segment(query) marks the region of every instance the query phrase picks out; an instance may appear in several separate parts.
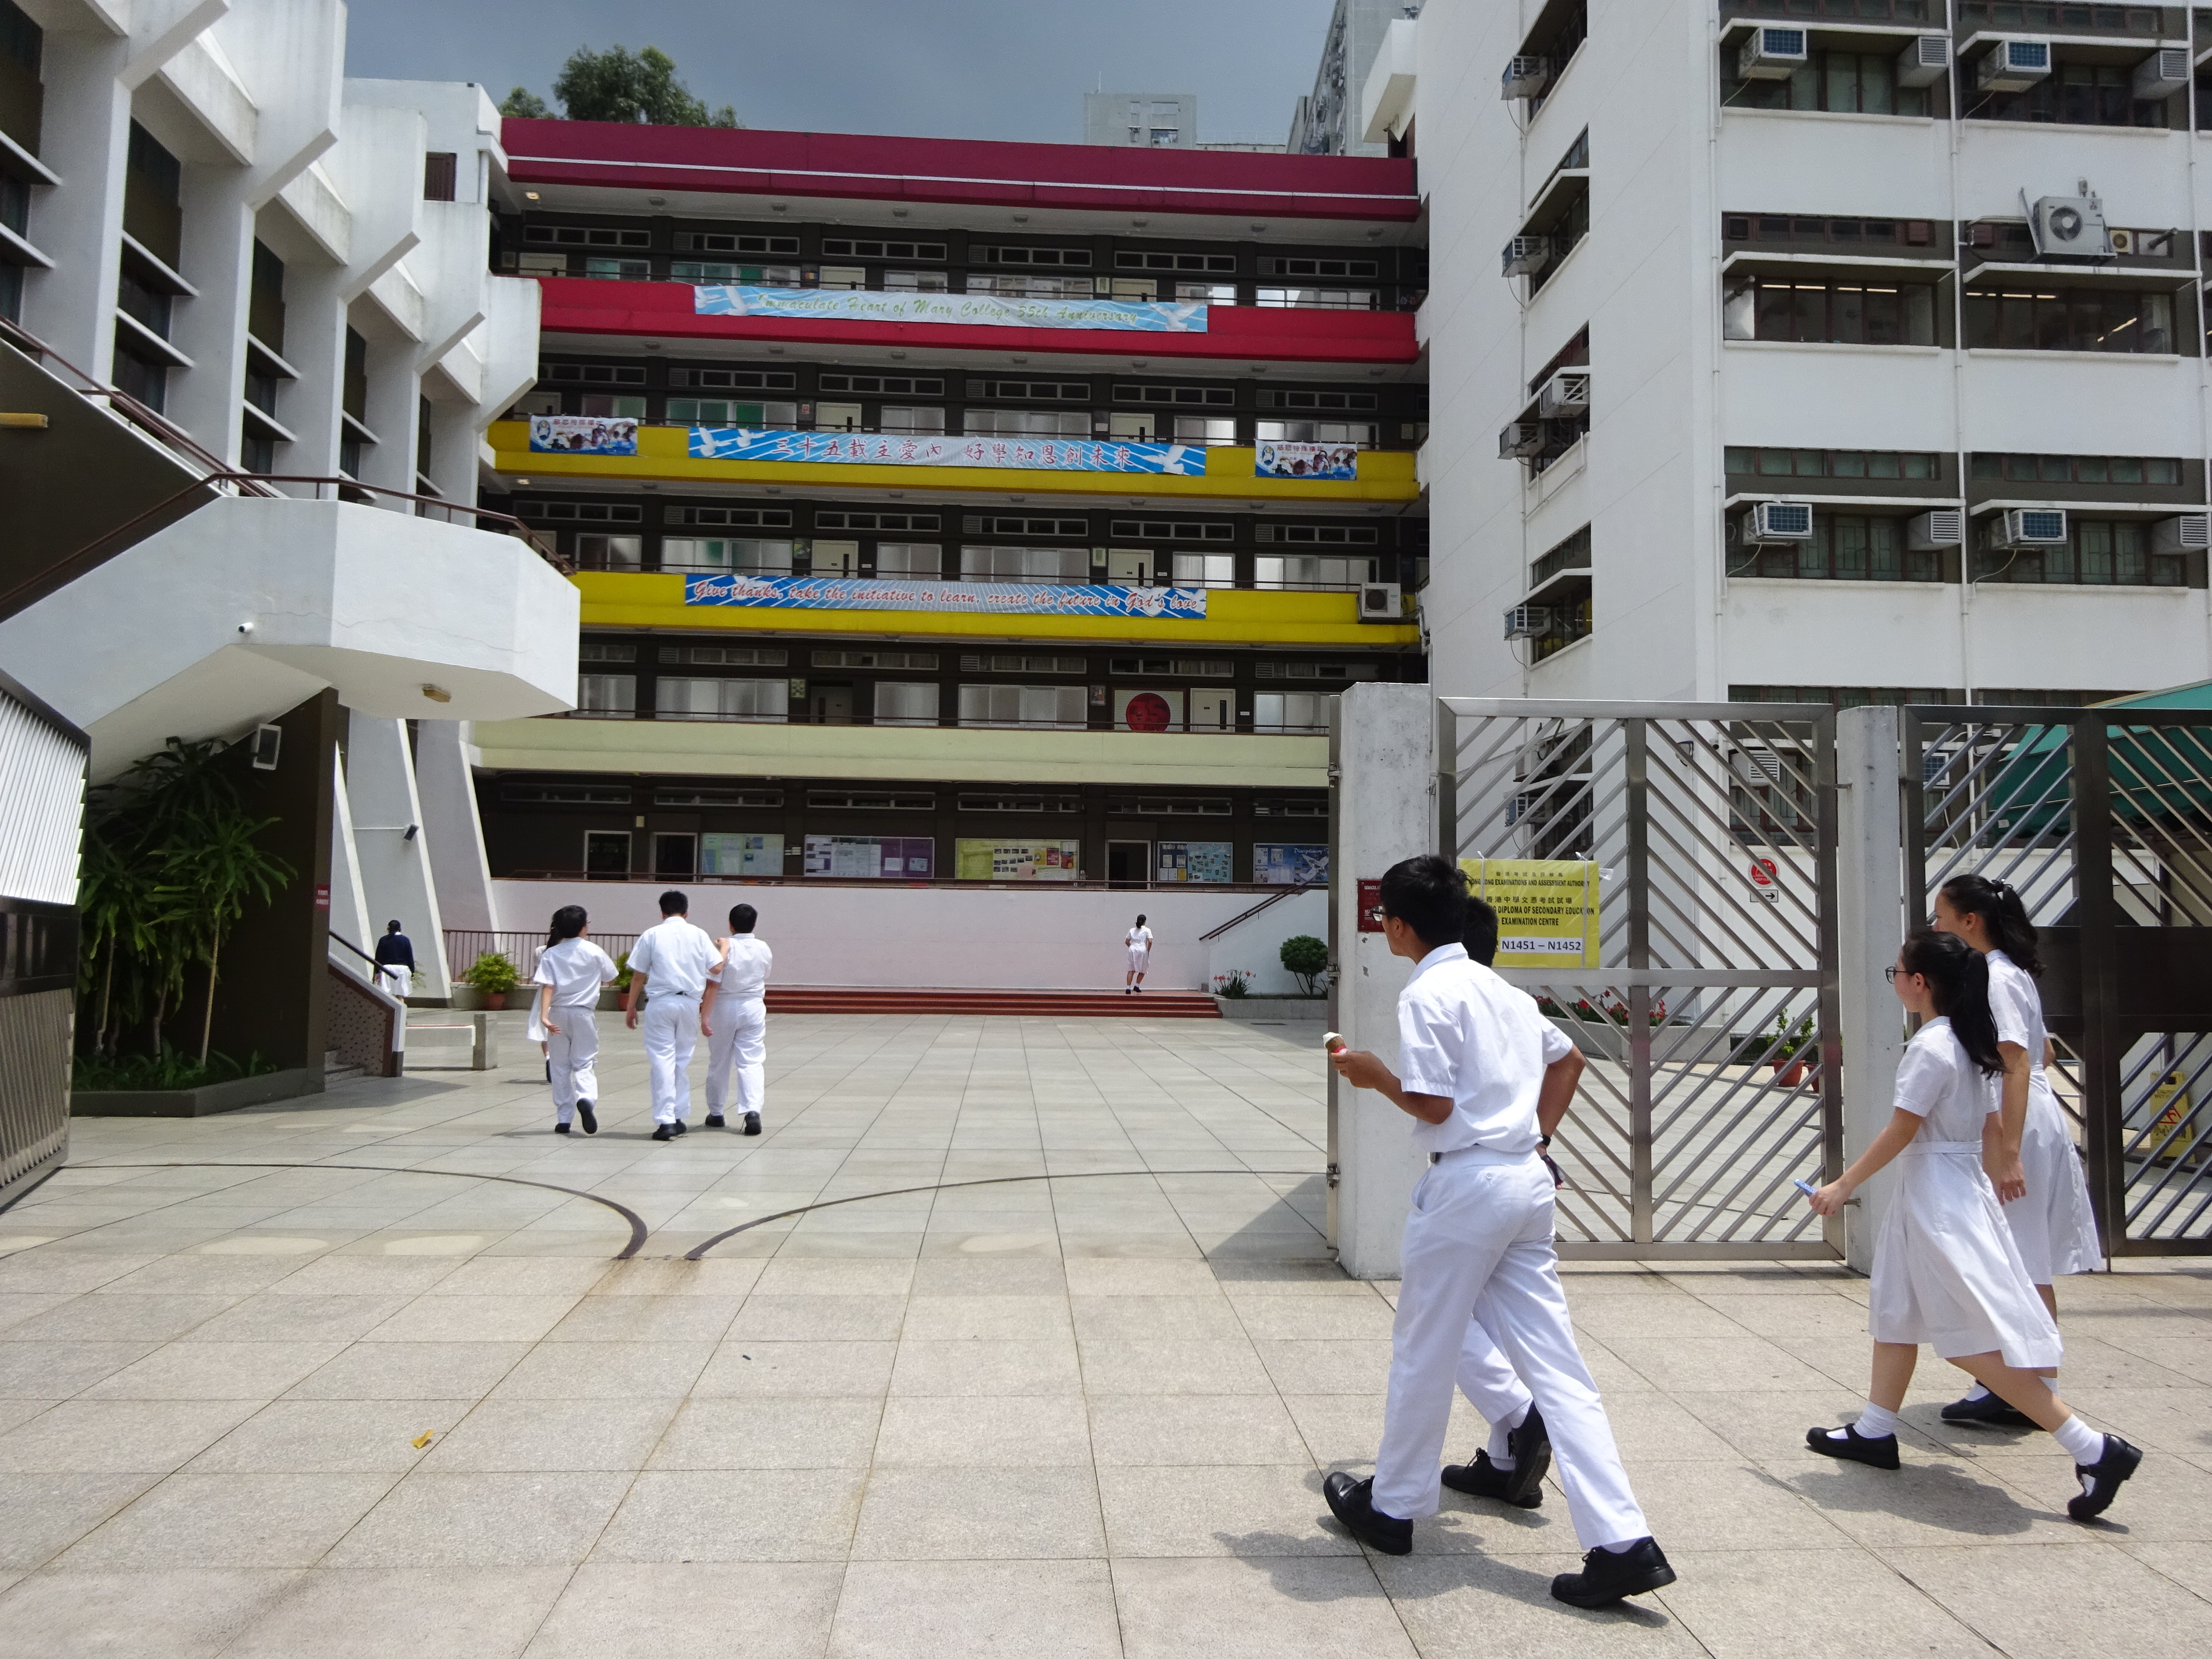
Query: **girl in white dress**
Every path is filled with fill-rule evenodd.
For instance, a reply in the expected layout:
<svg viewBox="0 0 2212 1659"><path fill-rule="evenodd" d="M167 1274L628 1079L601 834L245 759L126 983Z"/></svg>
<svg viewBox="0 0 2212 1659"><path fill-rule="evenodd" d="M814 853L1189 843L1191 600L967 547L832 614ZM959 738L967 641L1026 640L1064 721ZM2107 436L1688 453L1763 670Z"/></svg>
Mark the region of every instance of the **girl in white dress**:
<svg viewBox="0 0 2212 1659"><path fill-rule="evenodd" d="M1894 1159L1905 1160L1876 1243L1869 1311L1874 1350L1869 1403L1853 1425L1808 1431L1807 1445L1819 1454L1891 1470L1900 1467L1895 1425L1923 1343L1982 1382L2037 1425L2051 1431L2074 1462L2083 1490L2068 1504L2070 1516L2084 1522L2102 1512L2141 1462L2142 1452L2119 1437L2090 1430L2035 1372L2057 1364L2062 1346L2056 1327L2032 1285L1982 1161L1984 1125L1998 1105L1992 1080L2002 1069L1984 959L1955 937L1923 929L1908 939L1889 976L1900 1002L1924 1020L1899 1065L1893 1120L1844 1174L1811 1196L1814 1211L1833 1217L1856 1189Z"/></svg>
<svg viewBox="0 0 2212 1659"><path fill-rule="evenodd" d="M1984 954L1990 977L1990 997L2004 1063L2002 1126L1989 1168L2029 1278L2055 1320L2057 1312L2053 1282L2057 1276L2098 1271L2104 1260L2081 1160L2045 1071L2048 1042L2035 977L2041 973L2035 931L2015 890L2002 883L1969 874L1945 882L1935 902L1934 926ZM1979 1386L1943 1409L1944 1420L1986 1426L2028 1426L2025 1418Z"/></svg>
<svg viewBox="0 0 2212 1659"><path fill-rule="evenodd" d="M1140 994L1153 936L1146 923L1146 916L1140 913L1125 936L1125 947L1127 965L1125 974L1125 994Z"/></svg>
<svg viewBox="0 0 2212 1659"><path fill-rule="evenodd" d="M580 1117L586 1135L597 1133L595 1058L599 1046L593 1010L602 988L617 975L617 965L587 938L587 915L582 906L563 906L554 914L546 949L542 953L532 979L538 989L532 1001L528 1037L544 1045L556 1114L556 1133L569 1134L572 1121Z"/></svg>

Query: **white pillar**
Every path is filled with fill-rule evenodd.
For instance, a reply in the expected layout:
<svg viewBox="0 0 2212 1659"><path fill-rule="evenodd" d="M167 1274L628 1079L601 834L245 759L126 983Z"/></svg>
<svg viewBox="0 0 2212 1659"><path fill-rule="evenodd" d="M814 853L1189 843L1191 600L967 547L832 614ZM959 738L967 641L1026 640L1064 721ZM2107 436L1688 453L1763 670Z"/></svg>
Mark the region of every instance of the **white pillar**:
<svg viewBox="0 0 2212 1659"><path fill-rule="evenodd" d="M101 381L110 380L131 93L123 79L131 58L131 42L89 29L47 33L41 60L45 94L40 134L40 158L63 183L34 197L32 240L58 262L57 270L27 271L23 325L85 373Z"/></svg>
<svg viewBox="0 0 2212 1659"><path fill-rule="evenodd" d="M343 768L333 768L334 793L331 872L331 902L329 932L362 951L373 953L374 934L370 923ZM332 960L359 978L368 979L373 970L343 945L334 945L331 951Z"/></svg>
<svg viewBox="0 0 2212 1659"><path fill-rule="evenodd" d="M393 332L369 333L366 362L368 382L363 422L379 440L374 446L364 446L359 477L361 482L408 494L416 492L415 459L420 378L414 366L415 343ZM387 509L413 513L411 503L379 496L371 504Z"/></svg>
<svg viewBox="0 0 2212 1659"><path fill-rule="evenodd" d="M239 458L254 220L246 198L250 176L245 169L226 165L186 164L183 169L180 272L200 290L197 297L175 302L170 339L194 363L191 370L171 371L164 413L191 433L203 447L233 466Z"/></svg>
<svg viewBox="0 0 2212 1659"><path fill-rule="evenodd" d="M444 925L456 929L495 931L498 927L488 862L469 757L471 733L465 722L423 720L417 728L416 775L428 854Z"/></svg>
<svg viewBox="0 0 2212 1659"><path fill-rule="evenodd" d="M397 919L414 944L420 979L413 994L433 999L449 997L451 988L444 952L442 920L432 875L407 731L404 720L367 717L356 711L350 714L346 762L348 791L353 808L355 840L373 930L380 936L388 920Z"/></svg>
<svg viewBox="0 0 2212 1659"><path fill-rule="evenodd" d="M1839 1006L1843 1060L1843 1110L1846 1161L1863 1151L1892 1116L1896 1073L1905 1044L1903 1015L1881 972L1895 960L1906 926L1900 769L1900 714L1895 707L1868 707L1841 711L1837 723L1839 810L1838 891ZM1855 1270L1870 1272L1875 1237L1895 1182L1894 1166L1870 1181L1844 1214L1846 1260Z"/></svg>
<svg viewBox="0 0 2212 1659"><path fill-rule="evenodd" d="M1353 686L1337 701L1333 745L1336 757L1336 841L1332 851L1331 902L1339 968L1332 996L1336 1028L1353 1048L1372 1050L1395 1068L1398 1048L1395 1004L1413 964L1391 955L1383 933L1358 931L1358 883L1375 880L1401 860L1437 849L1435 699L1428 684ZM1412 1190L1425 1164L1411 1137L1412 1120L1380 1095L1346 1086L1328 1073L1331 1143L1338 1169L1331 1209L1331 1237L1345 1271L1361 1279L1399 1277L1401 1237Z"/></svg>

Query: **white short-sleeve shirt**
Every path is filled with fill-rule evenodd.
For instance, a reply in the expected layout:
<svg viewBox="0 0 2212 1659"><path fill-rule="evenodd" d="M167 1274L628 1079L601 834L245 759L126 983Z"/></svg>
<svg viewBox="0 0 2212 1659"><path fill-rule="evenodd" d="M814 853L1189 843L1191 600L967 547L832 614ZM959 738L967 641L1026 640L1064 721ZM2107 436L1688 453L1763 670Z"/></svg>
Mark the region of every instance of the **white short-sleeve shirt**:
<svg viewBox="0 0 2212 1659"><path fill-rule="evenodd" d="M772 951L766 943L752 934L735 935L724 941L723 964L708 975L720 984L719 998L751 1000L760 999L772 969Z"/></svg>
<svg viewBox="0 0 2212 1659"><path fill-rule="evenodd" d="M1989 970L1989 998L2000 1042L2017 1043L2026 1050L2030 1063L2031 1079L2043 1072L2047 1036L2039 990L2033 977L2001 951L1992 950L1984 956Z"/></svg>
<svg viewBox="0 0 2212 1659"><path fill-rule="evenodd" d="M716 965L719 951L711 936L680 915L669 917L641 935L629 955L630 969L648 975L647 996L701 996L708 974Z"/></svg>
<svg viewBox="0 0 2212 1659"><path fill-rule="evenodd" d="M1911 1039L1899 1063L1893 1098L1896 1108L1923 1119L1921 1136L1934 1141L1972 1142L1980 1139L1986 1115L1998 1109L1999 1097L1990 1078L1976 1066L1958 1039L1948 1017L1939 1017L1925 1023Z"/></svg>
<svg viewBox="0 0 2212 1659"><path fill-rule="evenodd" d="M1538 1012L1534 1000L1468 957L1462 945L1441 945L1421 958L1398 1001L1401 1080L1406 1091L1452 1098L1455 1110L1441 1125L1414 1121L1413 1137L1424 1152L1445 1152L1477 1146L1504 1153L1534 1152L1541 1137L1535 1109L1546 1067L1573 1049L1572 1042Z"/></svg>
<svg viewBox="0 0 2212 1659"><path fill-rule="evenodd" d="M1152 942L1153 935L1148 926L1133 927L1125 937L1125 945L1132 951L1148 952Z"/></svg>
<svg viewBox="0 0 2212 1659"><path fill-rule="evenodd" d="M552 1006L556 1008L592 1007L603 986L618 975L616 964L595 943L577 936L548 947L541 955L532 978L535 985L553 987Z"/></svg>

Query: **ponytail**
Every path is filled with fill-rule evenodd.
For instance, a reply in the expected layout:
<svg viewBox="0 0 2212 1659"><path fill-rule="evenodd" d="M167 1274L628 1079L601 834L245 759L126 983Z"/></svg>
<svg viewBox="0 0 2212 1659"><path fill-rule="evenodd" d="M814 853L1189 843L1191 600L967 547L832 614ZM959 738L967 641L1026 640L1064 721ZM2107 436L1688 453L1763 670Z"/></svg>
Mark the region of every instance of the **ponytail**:
<svg viewBox="0 0 2212 1659"><path fill-rule="evenodd" d="M546 948L550 949L559 944L579 936L586 924L587 915L584 907L574 905L560 908L553 914Z"/></svg>
<svg viewBox="0 0 2212 1659"><path fill-rule="evenodd" d="M1922 928L1905 940L1901 959L1905 970L1923 975L1929 981L1938 1012L1949 1018L1954 1034L1975 1066L1986 1075L1995 1075L2003 1069L1995 1019L1989 1002L1989 971L1985 957L1956 936Z"/></svg>
<svg viewBox="0 0 2212 1659"><path fill-rule="evenodd" d="M1954 877L1939 889L1942 896L1960 914L1978 915L1983 919L1990 946L2002 951L2031 976L2040 976L2044 966L2037 950L2038 934L2016 890L2007 884L1975 874Z"/></svg>

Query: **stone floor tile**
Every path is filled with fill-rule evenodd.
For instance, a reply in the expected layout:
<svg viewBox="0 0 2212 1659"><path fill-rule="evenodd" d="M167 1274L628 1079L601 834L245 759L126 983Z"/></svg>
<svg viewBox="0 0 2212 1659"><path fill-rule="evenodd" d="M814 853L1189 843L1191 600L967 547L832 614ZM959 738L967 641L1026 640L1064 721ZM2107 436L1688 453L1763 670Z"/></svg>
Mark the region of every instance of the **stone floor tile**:
<svg viewBox="0 0 2212 1659"><path fill-rule="evenodd" d="M846 1571L829 1649L832 1659L1120 1659L1122 1650L1110 1571L1103 1560L896 1562L871 1560L854 1562Z"/></svg>
<svg viewBox="0 0 2212 1659"><path fill-rule="evenodd" d="M39 1566L93 1530L138 1497L162 1476L151 1473L106 1474L50 1473L31 1474L0 1474L0 1570L27 1571Z"/></svg>
<svg viewBox="0 0 2212 1659"><path fill-rule="evenodd" d="M1097 1484L1088 1467L1073 1468L878 1468L871 1477L851 1547L854 1560L1039 1559L1104 1556Z"/></svg>
<svg viewBox="0 0 2212 1659"><path fill-rule="evenodd" d="M426 1449L412 1444L420 1435L444 1436L475 1404L468 1400L304 1400L287 1398L263 1406L191 1462L191 1473L406 1473L422 1460Z"/></svg>
<svg viewBox="0 0 2212 1659"><path fill-rule="evenodd" d="M1106 1468L1097 1474L1110 1550L1116 1558L1164 1556L1253 1555L1265 1556L1355 1554L1359 1547L1330 1518L1321 1489L1322 1475L1308 1462L1283 1466Z"/></svg>
<svg viewBox="0 0 2212 1659"><path fill-rule="evenodd" d="M1068 1300L1064 1295L969 1295L946 1294L921 1298L908 1304L902 1328L903 1337L911 1340L1042 1340L1073 1335Z"/></svg>
<svg viewBox="0 0 2212 1659"><path fill-rule="evenodd" d="M1250 1343L1241 1340L1207 1341L1106 1340L1080 1344L1085 1391L1091 1395L1272 1394L1278 1391Z"/></svg>
<svg viewBox="0 0 2212 1659"><path fill-rule="evenodd" d="M673 1401L692 1390L716 1349L711 1342L702 1341L544 1342L530 1350L495 1385L489 1396L501 1401L663 1398Z"/></svg>
<svg viewBox="0 0 2212 1659"><path fill-rule="evenodd" d="M296 1400L412 1400L475 1399L487 1393L531 1351L528 1344L519 1342L381 1342L351 1346L295 1384L285 1397Z"/></svg>
<svg viewBox="0 0 2212 1659"><path fill-rule="evenodd" d="M1070 1296L1135 1296L1218 1295L1220 1288L1211 1267L1203 1261L1163 1261L1093 1256L1068 1261L1065 1270Z"/></svg>
<svg viewBox="0 0 2212 1659"><path fill-rule="evenodd" d="M60 1655L100 1655L101 1659L211 1659L265 1612L299 1574L278 1571L163 1570L160 1571L47 1572L24 1578L0 1599L0 1659L52 1659Z"/></svg>
<svg viewBox="0 0 2212 1659"><path fill-rule="evenodd" d="M500 1294L496 1295L428 1294L419 1297L363 1336L366 1341L532 1341L544 1338L574 1305L576 1294Z"/></svg>
<svg viewBox="0 0 2212 1659"><path fill-rule="evenodd" d="M1092 1455L1083 1401L1075 1395L927 1396L894 1395L886 1403L872 1461L876 1468L921 1465L981 1468L1091 1466Z"/></svg>
<svg viewBox="0 0 2212 1659"><path fill-rule="evenodd" d="M882 1411L880 1397L807 1397L760 1395L744 1398L699 1397L684 1402L652 1452L648 1468L667 1470L738 1470L785 1468L866 1468L872 1459Z"/></svg>
<svg viewBox="0 0 2212 1659"><path fill-rule="evenodd" d="M907 1303L903 1296L777 1294L756 1290L744 1302L728 1329L729 1339L740 1341L812 1340L896 1340L899 1335Z"/></svg>
<svg viewBox="0 0 2212 1659"><path fill-rule="evenodd" d="M234 1295L129 1294L112 1292L77 1295L44 1312L10 1326L0 1340L75 1342L163 1342L175 1340L215 1317L238 1300Z"/></svg>
<svg viewBox="0 0 2212 1659"><path fill-rule="evenodd" d="M270 1400L283 1394L335 1357L342 1345L329 1341L312 1342L212 1343L172 1343L112 1374L84 1392L87 1398L123 1400Z"/></svg>
<svg viewBox="0 0 2212 1659"><path fill-rule="evenodd" d="M420 1460L423 1469L442 1473L508 1473L636 1470L643 1468L676 1411L676 1400L665 1397L647 1400L487 1400L477 1404L456 1427L441 1436Z"/></svg>
<svg viewBox="0 0 2212 1659"><path fill-rule="evenodd" d="M629 1473L443 1474L418 1469L404 1479L331 1551L321 1565L343 1569L569 1566L587 1555L635 1477Z"/></svg>
<svg viewBox="0 0 2212 1659"><path fill-rule="evenodd" d="M1522 1659L1607 1659L1609 1655L1635 1655L1640 1659L1691 1659L1705 1652L1662 1595L1635 1596L1613 1607L1585 1612L1553 1599L1549 1583L1558 1572L1580 1570L1581 1561L1570 1534L1559 1538L1558 1551L1493 1559L1478 1553L1440 1555L1417 1553L1405 1558L1370 1557L1376 1577L1421 1655L1439 1656L1480 1653L1510 1654ZM1795 1651L1786 1640L1761 1650L1768 1656Z"/></svg>
<svg viewBox="0 0 2212 1659"><path fill-rule="evenodd" d="M127 1367L156 1348L153 1342L52 1342L0 1341L0 1398L51 1399L75 1395Z"/></svg>
<svg viewBox="0 0 2212 1659"><path fill-rule="evenodd" d="M34 1419L0 1437L0 1472L14 1474L167 1474L219 1438L256 1409L252 1401L96 1401L82 1400L57 1403Z"/></svg>
<svg viewBox="0 0 2212 1659"><path fill-rule="evenodd" d="M528 1659L729 1659L737 1650L732 1632L741 1632L744 1659L821 1659L827 1647L845 1568L841 1564L789 1562L651 1565L592 1561L577 1569L526 1651Z"/></svg>
<svg viewBox="0 0 2212 1659"><path fill-rule="evenodd" d="M1258 1659L1353 1655L1362 1659L1413 1659L1417 1651L1369 1563L1362 1559L1257 1554L1226 1559L1118 1560L1112 1564L1124 1654L1130 1659Z"/></svg>
<svg viewBox="0 0 2212 1659"><path fill-rule="evenodd" d="M286 1294L264 1293L246 1297L192 1329L183 1340L193 1342L349 1342L360 1340L408 1304L405 1296Z"/></svg>
<svg viewBox="0 0 2212 1659"><path fill-rule="evenodd" d="M1101 1471L1115 1467L1192 1467L1311 1463L1313 1456L1282 1400L1267 1395L1100 1395L1089 1401L1091 1440L1096 1462Z"/></svg>
<svg viewBox="0 0 2212 1659"><path fill-rule="evenodd" d="M521 1653L563 1589L569 1575L561 1568L503 1568L311 1571L293 1582L224 1654L228 1659L508 1659Z"/></svg>
<svg viewBox="0 0 2212 1659"><path fill-rule="evenodd" d="M70 1548L58 1560L62 1571L92 1571L304 1567L313 1565L392 1488L395 1477L386 1474L181 1474L171 1475Z"/></svg>
<svg viewBox="0 0 2212 1659"><path fill-rule="evenodd" d="M850 1544L866 1476L855 1468L764 1468L740 1472L652 1470L639 1474L592 1553L593 1562L672 1563L842 1560Z"/></svg>
<svg viewBox="0 0 2212 1659"><path fill-rule="evenodd" d="M837 1341L725 1342L718 1346L690 1387L691 1395L701 1398L840 1395L880 1399L890 1384L896 1345L890 1342Z"/></svg>
<svg viewBox="0 0 2212 1659"><path fill-rule="evenodd" d="M1226 1297L1187 1294L1167 1296L1129 1295L1082 1295L1068 1298L1077 1334L1086 1342L1114 1340L1243 1340L1248 1333Z"/></svg>
<svg viewBox="0 0 2212 1659"><path fill-rule="evenodd" d="M2179 1633L2203 1632L2206 1606L2199 1597L2127 1553L2093 1538L2080 1540L2007 1547L1900 1547L1877 1550L1878 1558L2010 1659L2074 1659L2084 1654L2124 1656L2171 1652Z"/></svg>
<svg viewBox="0 0 2212 1659"><path fill-rule="evenodd" d="M902 1341L889 1391L895 1395L1075 1395L1083 1392L1087 1382L1079 1367L1076 1344L1066 1338L1032 1340Z"/></svg>
<svg viewBox="0 0 2212 1659"><path fill-rule="evenodd" d="M1715 1659L1765 1659L1777 1651L1777 1632L1806 1628L1809 1597L1817 1600L1820 1648L1838 1653L1925 1655L1929 1659L1970 1659L1990 1653L1988 1644L1968 1626L1869 1552L1855 1547L1802 1551L1668 1549L1679 1582L1641 1602L1662 1604Z"/></svg>
<svg viewBox="0 0 2212 1659"><path fill-rule="evenodd" d="M727 1329L744 1298L738 1295L677 1294L653 1295L628 1294L590 1295L579 1301L546 1336L547 1342L719 1340Z"/></svg>

